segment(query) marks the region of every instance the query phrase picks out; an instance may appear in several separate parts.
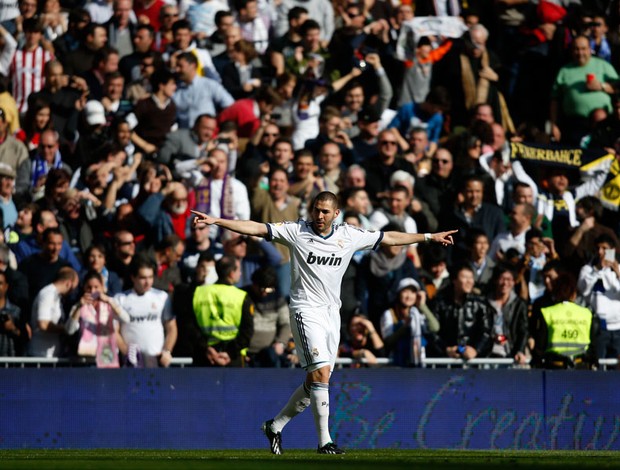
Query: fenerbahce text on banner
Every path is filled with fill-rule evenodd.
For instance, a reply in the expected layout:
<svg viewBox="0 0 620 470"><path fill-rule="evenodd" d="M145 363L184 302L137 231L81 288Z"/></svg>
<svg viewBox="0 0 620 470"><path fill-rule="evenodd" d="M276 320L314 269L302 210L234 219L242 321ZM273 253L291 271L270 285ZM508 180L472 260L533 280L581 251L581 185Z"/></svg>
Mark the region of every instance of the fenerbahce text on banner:
<svg viewBox="0 0 620 470"><path fill-rule="evenodd" d="M559 167L578 171L582 181L589 179L595 174L602 171L608 172L607 177L598 195L603 205L609 209L617 211L620 209L620 164L614 155L603 149L584 149L577 147L550 145L545 145L517 142L510 142L510 158L521 161L528 169L542 166L551 167Z"/></svg>

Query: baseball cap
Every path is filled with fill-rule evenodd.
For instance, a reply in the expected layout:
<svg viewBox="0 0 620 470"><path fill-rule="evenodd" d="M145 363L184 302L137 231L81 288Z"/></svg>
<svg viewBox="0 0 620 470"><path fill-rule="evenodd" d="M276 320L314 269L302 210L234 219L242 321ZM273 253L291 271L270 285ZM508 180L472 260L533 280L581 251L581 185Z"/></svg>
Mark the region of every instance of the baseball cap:
<svg viewBox="0 0 620 470"><path fill-rule="evenodd" d="M98 101L94 100L89 100L86 104L84 109L86 120L89 125L101 125L106 123L105 110L102 103Z"/></svg>
<svg viewBox="0 0 620 470"><path fill-rule="evenodd" d="M11 178L15 178L16 176L15 170L9 165L5 163L1 162L0 163L0 176L3 176Z"/></svg>
<svg viewBox="0 0 620 470"><path fill-rule="evenodd" d="M411 278L403 278L399 283L397 288L397 292L401 292L403 289L407 288L411 288L417 291L421 289L420 285L415 279Z"/></svg>

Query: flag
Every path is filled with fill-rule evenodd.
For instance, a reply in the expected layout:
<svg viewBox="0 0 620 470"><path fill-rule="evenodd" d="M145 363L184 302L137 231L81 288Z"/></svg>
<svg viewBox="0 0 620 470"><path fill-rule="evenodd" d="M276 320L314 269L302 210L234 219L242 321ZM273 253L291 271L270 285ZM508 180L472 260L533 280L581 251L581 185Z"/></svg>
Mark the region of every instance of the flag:
<svg viewBox="0 0 620 470"><path fill-rule="evenodd" d="M510 158L521 161L525 170L532 176L536 175L546 168L562 168L568 170L569 177L573 179L572 183L576 183L590 179L602 172L606 172L607 176L598 196L605 207L615 211L620 210L620 165L615 156L603 149L583 149L579 147L534 144L523 142L510 142Z"/></svg>

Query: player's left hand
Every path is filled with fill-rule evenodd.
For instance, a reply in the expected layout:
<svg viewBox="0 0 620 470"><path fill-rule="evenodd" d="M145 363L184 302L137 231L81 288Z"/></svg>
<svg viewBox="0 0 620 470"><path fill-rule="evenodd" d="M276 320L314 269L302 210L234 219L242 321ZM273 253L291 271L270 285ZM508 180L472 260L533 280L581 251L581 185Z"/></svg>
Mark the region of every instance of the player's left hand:
<svg viewBox="0 0 620 470"><path fill-rule="evenodd" d="M458 232L458 230L450 230L448 231L431 234L431 240L436 243L440 243L445 246L454 245L454 241L452 235Z"/></svg>

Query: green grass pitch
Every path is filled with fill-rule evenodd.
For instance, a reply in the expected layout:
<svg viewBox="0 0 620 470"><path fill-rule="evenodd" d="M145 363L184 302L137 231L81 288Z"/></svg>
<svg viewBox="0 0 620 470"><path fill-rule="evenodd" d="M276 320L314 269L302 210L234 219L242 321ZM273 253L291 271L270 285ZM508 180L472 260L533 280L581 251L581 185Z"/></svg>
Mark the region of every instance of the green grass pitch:
<svg viewBox="0 0 620 470"><path fill-rule="evenodd" d="M309 450L290 450L279 456L273 456L266 450L183 451L175 450L126 450L102 449L98 450L0 450L0 469L35 469L39 470L58 469L112 469L117 470L195 469L208 470L212 469L257 470L286 469L303 470L308 469L325 470L333 468L359 470L405 469L460 470L501 468L505 470L516 469L620 469L620 452L602 451L502 451L417 450L382 449L366 450L350 450L343 456L319 455Z"/></svg>

